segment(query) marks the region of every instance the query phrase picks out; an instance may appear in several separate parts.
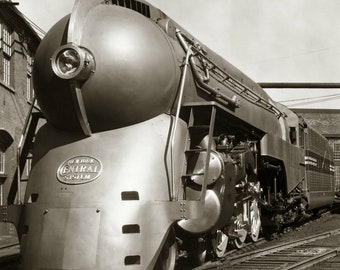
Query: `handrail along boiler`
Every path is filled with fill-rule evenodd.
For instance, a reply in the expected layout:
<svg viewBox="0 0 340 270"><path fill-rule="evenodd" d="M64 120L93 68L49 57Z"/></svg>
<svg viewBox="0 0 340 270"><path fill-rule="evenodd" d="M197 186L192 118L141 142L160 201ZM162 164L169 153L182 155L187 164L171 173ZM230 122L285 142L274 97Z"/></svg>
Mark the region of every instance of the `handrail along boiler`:
<svg viewBox="0 0 340 270"><path fill-rule="evenodd" d="M33 163L22 206L14 206L15 189L20 186L13 182L5 215L7 220L16 223L20 237L23 269L173 269L184 261L199 265L209 258L223 256L229 243L240 249L246 241L257 241L260 233L300 220L310 212L332 203L334 196L334 167L332 161L332 151L326 140L300 117L282 105L273 101L259 85L196 39L162 12L145 1L127 0L77 0L71 13L54 25L42 41L37 52L34 65L34 85L38 102L46 121L35 134L26 137L26 149L33 148ZM15 216L12 209L20 209ZM37 124L35 115L34 130Z"/></svg>

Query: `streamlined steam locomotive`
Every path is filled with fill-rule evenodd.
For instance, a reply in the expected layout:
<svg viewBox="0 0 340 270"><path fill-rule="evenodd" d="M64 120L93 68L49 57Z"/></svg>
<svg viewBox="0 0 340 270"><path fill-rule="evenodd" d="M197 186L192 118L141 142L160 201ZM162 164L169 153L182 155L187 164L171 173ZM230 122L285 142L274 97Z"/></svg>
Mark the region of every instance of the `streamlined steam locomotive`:
<svg viewBox="0 0 340 270"><path fill-rule="evenodd" d="M37 52L34 65L34 86L39 106L46 121L33 137L26 139L33 149L33 163L20 214L16 220L21 243L23 269L172 269L183 259L199 265L210 256L222 257L229 244L240 248L247 241L257 241L259 234L299 220L314 211L332 203L334 196L334 167L332 161L332 150L325 139L300 117L282 105L273 101L260 86L196 39L161 11L143 0L76 0L72 13L55 24L42 41Z"/></svg>

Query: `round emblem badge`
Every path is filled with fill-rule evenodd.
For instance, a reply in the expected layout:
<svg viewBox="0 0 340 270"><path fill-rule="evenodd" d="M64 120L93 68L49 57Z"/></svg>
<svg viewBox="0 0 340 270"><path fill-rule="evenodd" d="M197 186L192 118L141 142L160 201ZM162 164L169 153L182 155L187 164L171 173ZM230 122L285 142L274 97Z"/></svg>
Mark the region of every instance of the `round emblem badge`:
<svg viewBox="0 0 340 270"><path fill-rule="evenodd" d="M57 179L61 182L67 184L82 184L90 182L98 178L102 171L102 163L97 159L93 157L87 156L77 156L68 159L62 163L59 167L57 171Z"/></svg>

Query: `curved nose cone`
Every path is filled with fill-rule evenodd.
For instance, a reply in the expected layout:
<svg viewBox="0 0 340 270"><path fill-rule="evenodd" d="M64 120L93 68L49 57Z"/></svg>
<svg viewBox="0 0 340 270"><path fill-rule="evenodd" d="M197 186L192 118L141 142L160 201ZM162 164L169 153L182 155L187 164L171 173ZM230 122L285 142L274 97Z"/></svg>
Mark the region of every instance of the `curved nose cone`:
<svg viewBox="0 0 340 270"><path fill-rule="evenodd" d="M98 5L89 15L83 29L81 44L92 52L96 61L96 70L94 76L81 88L91 128L100 130L110 128L114 125L122 126L146 120L168 110L176 89L175 78L176 72L173 54L168 41L163 33L153 22L141 15L131 10L115 6L108 6Z"/></svg>
<svg viewBox="0 0 340 270"><path fill-rule="evenodd" d="M84 82L75 84L80 88L85 111L92 132L96 132L125 126L144 121L169 110L176 92L176 70L175 59L170 44L165 35L152 21L137 12L124 8L112 5L96 5L88 12L81 24L75 26L80 28L79 46L84 48L93 54L95 65L95 72ZM58 27L54 27L42 42L37 54L35 73L36 81L35 85L38 101L47 119L60 128L71 129L78 129L79 124L74 110L74 106L70 92L73 84L69 81L58 77L52 72L50 59L54 52L62 45L67 43L66 39L68 24L68 17L60 22Z"/></svg>

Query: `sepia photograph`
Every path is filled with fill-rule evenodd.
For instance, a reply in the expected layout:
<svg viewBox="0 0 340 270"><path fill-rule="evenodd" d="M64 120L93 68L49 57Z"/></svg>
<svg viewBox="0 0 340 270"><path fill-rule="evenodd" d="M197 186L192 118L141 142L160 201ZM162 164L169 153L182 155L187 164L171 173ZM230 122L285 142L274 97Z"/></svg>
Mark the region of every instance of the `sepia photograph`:
<svg viewBox="0 0 340 270"><path fill-rule="evenodd" d="M248 270L271 269L340 269L340 113L340 2L336 0L181 0L0 0L0 270L183 270L244 269Z"/></svg>

